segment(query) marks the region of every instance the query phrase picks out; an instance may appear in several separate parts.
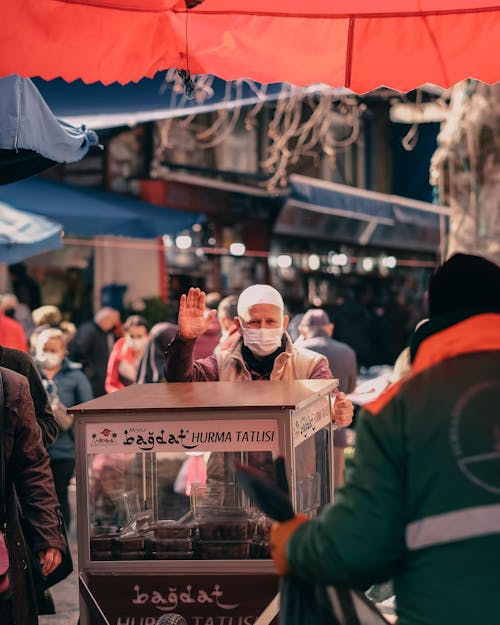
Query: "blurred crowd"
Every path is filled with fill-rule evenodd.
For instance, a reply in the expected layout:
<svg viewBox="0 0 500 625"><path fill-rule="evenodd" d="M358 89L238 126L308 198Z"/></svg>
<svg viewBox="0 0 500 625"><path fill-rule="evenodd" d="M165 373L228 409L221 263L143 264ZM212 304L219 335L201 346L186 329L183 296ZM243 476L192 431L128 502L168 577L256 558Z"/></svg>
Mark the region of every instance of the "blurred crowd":
<svg viewBox="0 0 500 625"><path fill-rule="evenodd" d="M11 272L13 292L0 295L0 346L22 351L31 356L48 398L59 429L59 434L49 453L57 491L66 523L71 522L68 501L68 487L74 472L74 444L72 422L66 415L66 408L120 389L135 383L153 383L164 381L165 351L178 332L177 319L166 320L151 327L148 319L136 314L122 319L120 312L110 307L103 307L91 318L76 326L56 305L41 305L40 287L21 264ZM290 320L287 330L295 346L318 352L326 357L342 392L352 393L356 387L359 371L374 365L393 364L406 345L408 338L423 315L422 303L417 300L415 286L403 285L399 290L387 293L383 300L370 298L366 292L347 289L337 298L334 306L307 310L300 306L288 311ZM213 309L217 311L205 332L197 339L194 350L194 359L204 358L230 348L239 337L239 331L233 320L237 315L238 293L224 297L213 291L206 296L206 315ZM347 443L338 436L335 445L342 449ZM399 362L403 372L406 361L402 356Z"/></svg>
<svg viewBox="0 0 500 625"><path fill-rule="evenodd" d="M100 308L93 317L76 326L64 311L53 305L41 305L40 287L25 270L19 268L11 272L13 292L0 295L0 345L28 352L32 356L56 412L59 402L68 406L115 391L134 383L151 383L164 381L165 350L178 332L176 316L151 326L148 319L139 315L123 318L118 310L108 307ZM417 324L426 316L423 295L419 295L417 285L406 279L398 286L376 295L368 289L347 288L339 292L333 305L308 310L306 305L290 302L287 332L295 345L318 351L326 357L342 391L352 394L356 385L372 366L396 364L396 378L405 373L408 363L406 345ZM230 348L240 335L233 320L237 315L238 292L224 297L213 291L206 296L206 313L217 311L208 328L195 342L194 359L204 358ZM61 460L70 460L72 453L68 430L57 444L63 449ZM75 380L75 386L68 395L67 379ZM72 467L64 466L64 485Z"/></svg>
<svg viewBox="0 0 500 625"><path fill-rule="evenodd" d="M24 271L18 270L13 281L13 293L0 294L0 344L29 352L36 357L39 336L44 330L57 328L63 333L68 357L80 365L91 384L94 398L132 383L156 382L162 379L164 354L165 349L177 331L176 316L150 327L149 319L136 315L123 319L118 311L108 307L102 308L93 317L76 326L66 312L53 305L34 305L41 303L39 285ZM419 293L417 285L408 279L376 296L368 289L348 287L339 292L333 305L326 305L322 308L326 314L336 341L347 344L354 352L358 369L363 371L373 366L386 365L392 366L406 345L418 322L427 316L423 293ZM238 293L224 297L214 292L207 295L207 309L217 309L217 317L211 326L197 341L194 356L199 359L231 345L238 334L232 321L235 315ZM301 340L300 325L308 306L301 302L287 302L290 321L287 331L293 341Z"/></svg>
<svg viewBox="0 0 500 625"><path fill-rule="evenodd" d="M119 311L103 306L92 318L76 326L55 305L42 305L32 308L33 304L40 304L38 284L23 271L14 280L15 293L6 293L0 296L0 345L30 353L40 376L59 428L59 434L49 453L57 491L67 525L71 522L68 501L68 487L74 472L74 445L72 421L66 418L66 408L120 389L134 383L156 383L164 380L164 352L177 333L178 327L174 320L158 323L152 327L146 318L136 314L122 319ZM403 293L388 299L387 307L372 306L353 291L346 291L333 308L302 310L291 316L288 331L296 346L316 351L326 356L343 392L352 393L356 386L359 368L382 363L393 363L405 344L419 311L412 309ZM214 292L206 295L206 314L215 309L217 313L206 330L196 341L194 359L200 359L230 348L239 336L238 328L233 321L237 314L238 293L224 297ZM336 442L340 450L348 444L339 436ZM343 467L338 467L341 476Z"/></svg>

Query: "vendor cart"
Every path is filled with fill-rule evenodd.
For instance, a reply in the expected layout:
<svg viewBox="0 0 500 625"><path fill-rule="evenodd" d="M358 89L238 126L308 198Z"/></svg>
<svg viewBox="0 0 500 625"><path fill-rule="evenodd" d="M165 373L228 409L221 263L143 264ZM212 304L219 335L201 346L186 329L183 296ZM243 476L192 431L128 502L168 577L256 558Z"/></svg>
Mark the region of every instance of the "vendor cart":
<svg viewBox="0 0 500 625"><path fill-rule="evenodd" d="M337 380L310 380L289 382L273 381L184 383L136 385L72 408L75 419L78 522L78 558L81 583L81 625L100 625L99 608L111 625L154 625L163 614L181 615L189 625L252 625L277 592L278 581L269 558L269 522L244 495L234 476L234 459L254 466L273 476L275 458L283 455L294 507L312 516L333 499L333 457L331 403Z"/></svg>

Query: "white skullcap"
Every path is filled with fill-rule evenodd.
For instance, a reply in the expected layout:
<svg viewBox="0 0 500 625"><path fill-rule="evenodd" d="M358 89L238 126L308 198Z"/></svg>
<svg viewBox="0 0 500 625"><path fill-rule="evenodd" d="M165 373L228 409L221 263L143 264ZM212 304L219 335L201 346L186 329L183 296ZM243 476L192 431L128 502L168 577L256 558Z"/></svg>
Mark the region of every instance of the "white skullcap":
<svg viewBox="0 0 500 625"><path fill-rule="evenodd" d="M239 318L248 319L248 309L257 304L270 304L278 307L283 313L284 309L284 303L281 294L274 288L269 285L261 284L257 284L246 288L240 295L238 301L237 310Z"/></svg>

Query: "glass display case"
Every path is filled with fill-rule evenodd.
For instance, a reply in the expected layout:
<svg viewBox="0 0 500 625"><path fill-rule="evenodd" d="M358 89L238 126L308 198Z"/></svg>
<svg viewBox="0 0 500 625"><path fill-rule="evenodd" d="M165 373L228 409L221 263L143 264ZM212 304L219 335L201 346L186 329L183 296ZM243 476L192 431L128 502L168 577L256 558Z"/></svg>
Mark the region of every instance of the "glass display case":
<svg viewBox="0 0 500 625"><path fill-rule="evenodd" d="M154 625L162 613L177 613L194 625L227 624L250 625L278 590L269 553L270 521L251 504L234 477L234 459L257 467L273 478L275 457L284 456L294 507L314 517L333 497L333 456L331 406L336 380L285 381L158 384L133 386L73 408L75 418L79 563L82 579L112 625ZM94 622L85 602L81 604L81 624L88 625Z"/></svg>

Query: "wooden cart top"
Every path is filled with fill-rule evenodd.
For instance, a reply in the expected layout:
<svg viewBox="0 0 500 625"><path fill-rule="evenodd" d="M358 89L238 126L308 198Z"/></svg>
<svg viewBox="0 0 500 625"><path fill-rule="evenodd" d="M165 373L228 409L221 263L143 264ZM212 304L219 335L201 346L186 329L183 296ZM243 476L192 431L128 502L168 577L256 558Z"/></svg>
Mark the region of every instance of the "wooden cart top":
<svg viewBox="0 0 500 625"><path fill-rule="evenodd" d="M121 390L73 407L68 411L76 415L95 414L105 412L161 412L187 409L191 411L211 409L253 409L257 410L273 408L278 409L295 409L317 397L324 395L338 386L338 380L299 380L287 382L279 381L225 382L206 382L160 383L129 386Z"/></svg>

